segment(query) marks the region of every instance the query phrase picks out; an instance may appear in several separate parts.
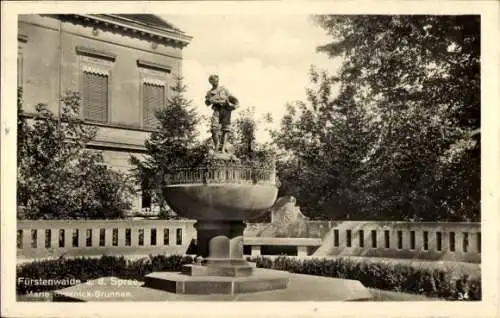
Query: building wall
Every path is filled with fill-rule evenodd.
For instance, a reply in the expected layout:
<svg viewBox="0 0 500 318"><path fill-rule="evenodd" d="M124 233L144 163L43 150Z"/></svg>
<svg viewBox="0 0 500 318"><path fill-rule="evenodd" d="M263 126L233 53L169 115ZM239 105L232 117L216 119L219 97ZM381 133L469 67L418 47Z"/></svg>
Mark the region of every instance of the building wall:
<svg viewBox="0 0 500 318"><path fill-rule="evenodd" d="M111 168L127 172L130 167L128 160L131 154L139 155L144 152L144 141L151 131L142 125L142 87L144 79L157 79L166 81L166 97L170 94L169 86L174 85L176 76L180 75L182 55L182 48L159 44L155 44L150 40L146 40L141 36L134 37L118 32L113 32L97 28L97 33L90 21L85 25L79 25L69 22L62 22L54 18L37 15L21 15L18 20L19 38L19 52L22 57L22 81L24 104L24 110L29 113L34 111L34 106L39 103L45 103L52 112L59 113L59 97L68 90L81 91L82 72L85 66L95 66L109 69L108 123L92 123L99 127L98 134L91 146L102 151L107 165ZM113 56L112 60L81 54L81 48ZM145 67L138 60L169 67L171 72ZM134 209L140 208L140 193L138 197L133 198Z"/></svg>
<svg viewBox="0 0 500 318"><path fill-rule="evenodd" d="M110 113L111 117L110 124L124 125L133 128L140 128L140 67L136 64L139 59L172 67L168 77L170 84L174 84L175 75L180 75L182 52L181 48L174 48L159 44L154 50L152 42L107 31L98 30L98 35L94 35L92 26L85 26L75 25L68 22L61 22L53 18L34 15L21 15L19 19L19 34L26 36L26 43L22 44L24 72L23 76L24 100L28 110L33 110L32 106L40 102L47 103L53 111L57 113L58 96L66 90L79 90L80 61L76 48L80 46L111 53L116 55L116 61L112 63L110 92L111 98Z"/></svg>

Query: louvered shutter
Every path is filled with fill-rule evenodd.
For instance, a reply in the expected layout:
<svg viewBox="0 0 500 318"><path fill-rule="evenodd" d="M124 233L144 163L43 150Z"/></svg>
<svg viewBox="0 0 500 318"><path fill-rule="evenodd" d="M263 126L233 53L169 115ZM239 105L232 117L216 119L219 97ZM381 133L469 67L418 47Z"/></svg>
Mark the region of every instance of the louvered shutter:
<svg viewBox="0 0 500 318"><path fill-rule="evenodd" d="M91 121L102 122L107 122L108 118L108 76L106 75L87 72L83 72L83 91L82 95L84 118Z"/></svg>
<svg viewBox="0 0 500 318"><path fill-rule="evenodd" d="M143 126L146 128L156 128L159 124L159 123L155 115L155 111L163 107L165 95L164 94L165 90L164 86L161 86L148 83L144 83L143 88Z"/></svg>

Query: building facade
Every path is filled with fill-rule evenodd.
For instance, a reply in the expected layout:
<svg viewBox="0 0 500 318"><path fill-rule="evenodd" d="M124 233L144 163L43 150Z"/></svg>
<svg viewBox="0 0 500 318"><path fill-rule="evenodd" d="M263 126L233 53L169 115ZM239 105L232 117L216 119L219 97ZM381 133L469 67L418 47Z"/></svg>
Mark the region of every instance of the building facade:
<svg viewBox="0 0 500 318"><path fill-rule="evenodd" d="M116 15L112 14L72 15L20 15L18 21L18 86L23 88L24 110L28 115L33 112L36 104L44 102L53 113L60 113L60 97L67 91L78 91L81 95L81 115L87 124L98 126L98 135L89 147L103 152L106 163L110 168L127 172L130 168L129 158L131 154L140 155L145 152L144 143L145 139L156 127L155 109L163 107L171 93L170 88L181 74L182 58L182 51L192 38L168 22L155 15ZM133 201L133 210L150 207L150 199L139 194Z"/></svg>

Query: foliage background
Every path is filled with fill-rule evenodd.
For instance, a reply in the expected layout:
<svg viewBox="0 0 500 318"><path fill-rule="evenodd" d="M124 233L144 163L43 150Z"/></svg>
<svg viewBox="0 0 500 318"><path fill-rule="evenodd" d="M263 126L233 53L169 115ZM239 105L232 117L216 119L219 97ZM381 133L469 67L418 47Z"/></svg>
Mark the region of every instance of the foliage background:
<svg viewBox="0 0 500 318"><path fill-rule="evenodd" d="M434 221L480 221L480 16L328 16L315 16L315 21L332 38L331 42L318 47L319 51L344 61L339 74L331 75L313 68L310 73L311 81L307 100L291 103L280 123L280 129L273 132L273 142L280 150L279 175L282 182L281 195L295 195L305 214L315 218Z"/></svg>

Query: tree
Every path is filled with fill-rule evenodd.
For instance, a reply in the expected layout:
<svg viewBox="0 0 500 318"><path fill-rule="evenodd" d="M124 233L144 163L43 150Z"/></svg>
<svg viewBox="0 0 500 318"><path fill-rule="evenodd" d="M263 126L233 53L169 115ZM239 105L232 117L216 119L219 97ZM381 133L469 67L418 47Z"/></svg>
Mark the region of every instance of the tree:
<svg viewBox="0 0 500 318"><path fill-rule="evenodd" d="M184 95L187 88L182 82L182 78L178 78L175 86L172 87L173 95L167 101L166 107L157 110L155 114L159 124L156 130L145 140L146 155L143 160L135 156L131 156L131 162L134 167L135 176L143 191L152 194L158 201L159 206L163 211L168 210L166 203L163 198L162 190L164 186L168 184L167 175L177 168L187 168L195 166L200 163L208 149L208 145L195 141L198 133L197 127L199 120L199 116L191 106L191 101L187 100Z"/></svg>
<svg viewBox="0 0 500 318"><path fill-rule="evenodd" d="M125 174L107 169L101 153L87 149L87 145L96 135L96 128L85 124L78 118L80 98L78 94L69 92L62 99L62 112L59 118L47 109L45 104L36 104L34 117L28 121L22 108L22 90L18 95L18 145L17 149L18 167L17 195L19 210L18 217L31 219L116 218L121 217L124 210L130 208L130 198L133 193L132 185Z"/></svg>
<svg viewBox="0 0 500 318"><path fill-rule="evenodd" d="M480 145L479 16L319 16L314 19L333 38L331 42L317 49L343 61L340 72L335 76L313 71L310 79L317 88L308 91L308 103L300 102L289 105L287 115L282 119L280 131L275 132L274 141L285 154L278 164L283 191L295 195L307 214L330 217L396 220L479 220L480 178Z"/></svg>
<svg viewBox="0 0 500 318"><path fill-rule="evenodd" d="M381 209L390 210L396 215L417 219L441 220L479 220L480 182L480 64L480 16L416 16L320 16L315 19L335 40L317 49L334 57L342 57L344 61L340 75L333 80L344 84L341 92L353 90L355 100L371 106L379 118L382 127L379 141L367 163L371 172L369 179L377 181L378 200Z"/></svg>
<svg viewBox="0 0 500 318"><path fill-rule="evenodd" d="M362 178L366 174L364 160L369 154L370 145L374 143L374 131L377 127L371 123L371 118L366 109L352 100L352 94L345 93L334 99L331 95L334 83L325 72L319 72L312 68L310 74L313 87L307 90L307 102L296 102L287 106L287 114L282 118L280 129L273 132L273 141L282 152L278 164L279 177L282 182L279 195L291 195L295 196L305 214L314 218L320 217L355 218L365 211L369 197L365 190L366 186Z"/></svg>
<svg viewBox="0 0 500 318"><path fill-rule="evenodd" d="M253 167L270 167L274 164L275 152L271 145L257 142L256 137L256 133L260 125L271 122L272 118L270 114L264 114L263 118L258 121L255 117L255 107L248 107L239 111L238 115L234 121L234 128L230 140L233 146L235 155L241 160L243 164Z"/></svg>

